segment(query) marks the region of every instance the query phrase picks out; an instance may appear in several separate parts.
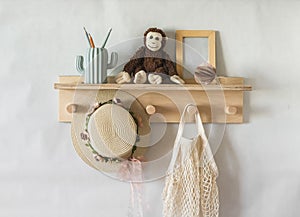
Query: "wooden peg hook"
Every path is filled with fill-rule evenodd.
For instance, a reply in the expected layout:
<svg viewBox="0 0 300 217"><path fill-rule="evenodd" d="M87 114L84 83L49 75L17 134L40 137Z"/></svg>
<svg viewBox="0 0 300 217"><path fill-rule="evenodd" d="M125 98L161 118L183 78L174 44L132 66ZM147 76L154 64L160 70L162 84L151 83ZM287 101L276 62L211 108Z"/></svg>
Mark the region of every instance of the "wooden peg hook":
<svg viewBox="0 0 300 217"><path fill-rule="evenodd" d="M236 106L226 106L225 109L225 113L228 115L235 115L236 114L238 109L237 108Z"/></svg>
<svg viewBox="0 0 300 217"><path fill-rule="evenodd" d="M68 104L66 107L67 112L70 113L75 113L77 110L77 105L75 104Z"/></svg>
<svg viewBox="0 0 300 217"><path fill-rule="evenodd" d="M155 106L151 105L147 105L146 108L146 110L147 114L152 115L155 113L156 113L156 109Z"/></svg>
<svg viewBox="0 0 300 217"><path fill-rule="evenodd" d="M197 110L197 107L195 106L188 106L187 111L189 114L189 115L193 115L196 114Z"/></svg>

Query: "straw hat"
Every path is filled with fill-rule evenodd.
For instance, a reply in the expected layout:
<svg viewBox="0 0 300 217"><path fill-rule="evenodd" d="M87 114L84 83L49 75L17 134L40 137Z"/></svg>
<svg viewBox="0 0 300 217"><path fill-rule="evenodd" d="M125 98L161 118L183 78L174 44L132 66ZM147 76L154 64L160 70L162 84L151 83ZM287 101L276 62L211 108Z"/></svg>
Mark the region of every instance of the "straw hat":
<svg viewBox="0 0 300 217"><path fill-rule="evenodd" d="M75 95L74 101L79 107L78 112L73 114L71 130L73 144L77 152L84 162L96 169L107 173L119 171L120 163L131 157L139 157L143 155L149 142L150 136L150 130L149 117L145 110L135 97L123 91L107 90L99 90L97 93L91 92L89 96L79 93Z"/></svg>

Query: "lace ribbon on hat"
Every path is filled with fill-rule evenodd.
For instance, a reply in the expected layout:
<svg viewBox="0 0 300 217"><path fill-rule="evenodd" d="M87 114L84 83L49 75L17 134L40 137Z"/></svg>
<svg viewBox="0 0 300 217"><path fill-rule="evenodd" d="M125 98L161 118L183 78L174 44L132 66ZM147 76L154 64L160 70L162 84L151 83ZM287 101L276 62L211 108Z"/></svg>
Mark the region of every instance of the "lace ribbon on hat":
<svg viewBox="0 0 300 217"><path fill-rule="evenodd" d="M128 217L143 217L144 215L144 211L143 196L143 192L142 183L143 179L142 174L142 166L141 161L135 158L131 158L130 160L121 162L121 165L119 173L120 178L125 181L130 181L130 200L128 208Z"/></svg>

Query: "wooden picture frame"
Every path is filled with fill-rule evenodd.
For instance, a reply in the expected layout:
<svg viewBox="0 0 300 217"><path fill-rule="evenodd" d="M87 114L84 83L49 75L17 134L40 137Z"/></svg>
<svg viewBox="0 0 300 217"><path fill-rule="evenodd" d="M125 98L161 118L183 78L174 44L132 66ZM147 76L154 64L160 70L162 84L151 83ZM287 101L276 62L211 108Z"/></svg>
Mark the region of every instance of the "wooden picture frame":
<svg viewBox="0 0 300 217"><path fill-rule="evenodd" d="M215 38L216 32L212 30L176 30L176 67L178 75L189 83L191 79L185 79L183 75L184 65L184 39L187 38L207 38L208 40L207 45L208 43L207 54L208 52L208 57L207 61L216 68L216 47L215 43L216 39Z"/></svg>

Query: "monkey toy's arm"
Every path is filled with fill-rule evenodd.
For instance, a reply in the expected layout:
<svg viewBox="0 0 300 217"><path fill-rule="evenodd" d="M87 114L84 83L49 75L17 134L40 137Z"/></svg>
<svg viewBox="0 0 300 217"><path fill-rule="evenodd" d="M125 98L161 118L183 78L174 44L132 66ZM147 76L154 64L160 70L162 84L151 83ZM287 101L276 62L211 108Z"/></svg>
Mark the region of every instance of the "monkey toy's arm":
<svg viewBox="0 0 300 217"><path fill-rule="evenodd" d="M130 60L124 67L123 71L117 74L115 78L116 83L121 84L126 83L130 83L131 81L131 77L135 76L138 71L143 70L143 60L145 49L145 47L142 47L138 49L138 50ZM137 83L136 80L137 79L134 79L134 83ZM145 77L146 77L146 75L142 76ZM141 75L137 76L140 77L140 76ZM142 81L141 83L143 83Z"/></svg>
<svg viewBox="0 0 300 217"><path fill-rule="evenodd" d="M169 56L165 51L164 53L164 59L165 63L164 67L166 71L167 74L171 76L176 75L177 75L177 72L174 64L171 60Z"/></svg>
<svg viewBox="0 0 300 217"><path fill-rule="evenodd" d="M138 71L143 70L143 62L145 50L145 47L142 47L138 49L138 50L130 60L124 67L123 71L124 71L130 74L130 76L134 76Z"/></svg>
<svg viewBox="0 0 300 217"><path fill-rule="evenodd" d="M179 77L174 64L171 60L168 54L166 52L165 55L165 64L166 70L171 77L170 78L171 81L178 84L183 84L186 82L181 78Z"/></svg>

